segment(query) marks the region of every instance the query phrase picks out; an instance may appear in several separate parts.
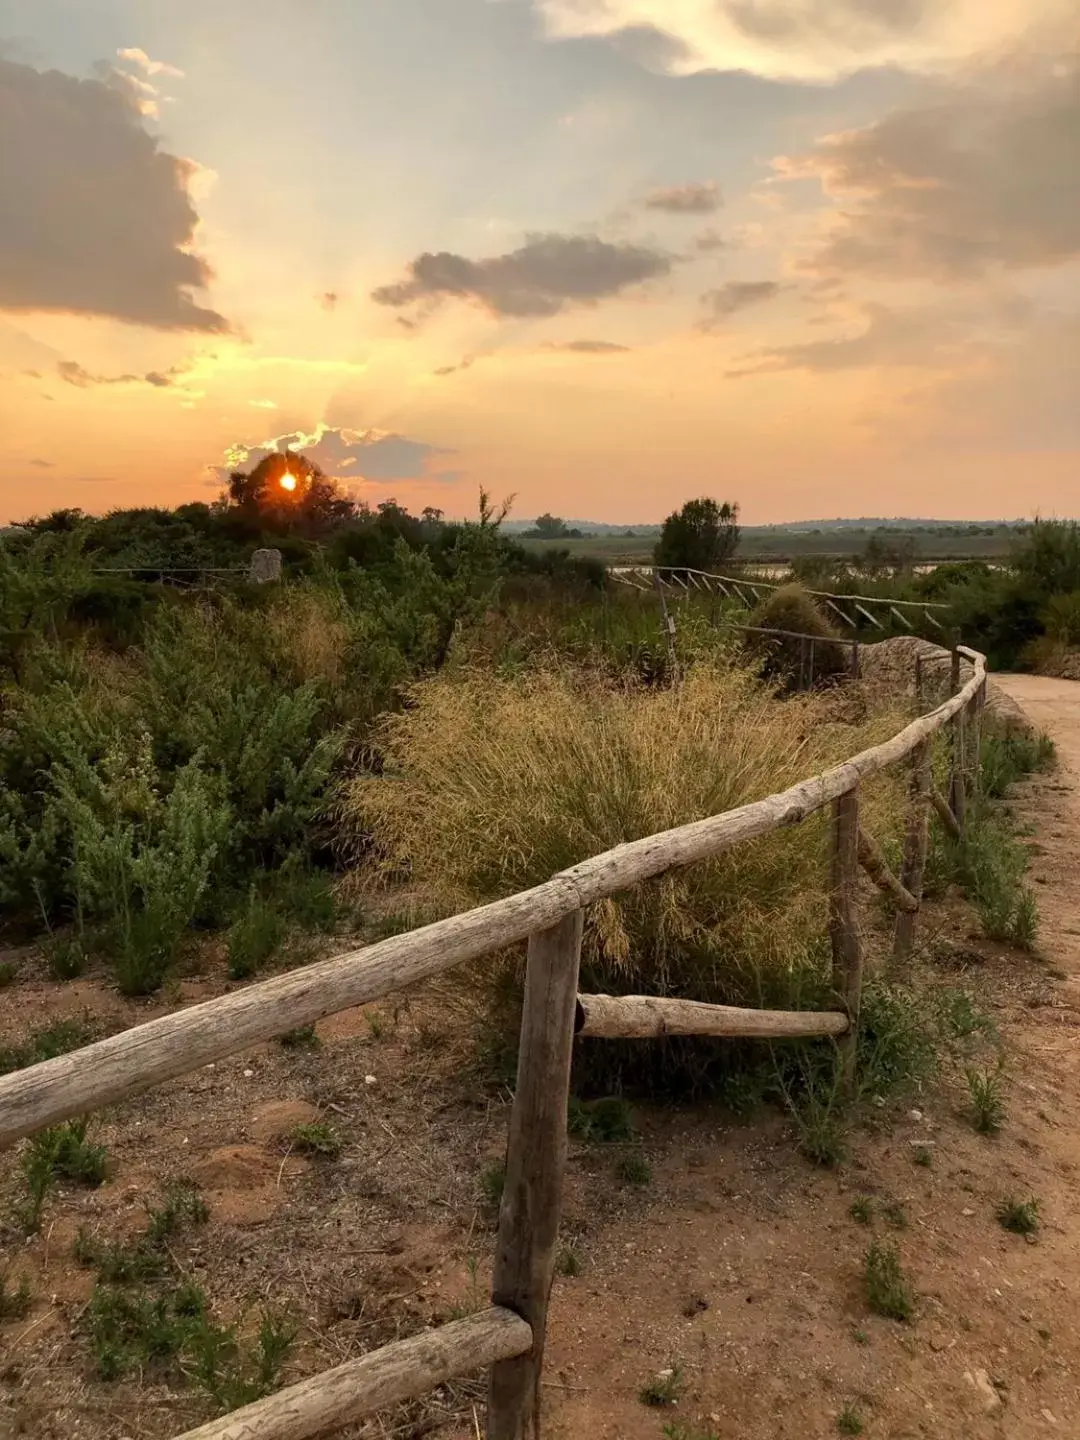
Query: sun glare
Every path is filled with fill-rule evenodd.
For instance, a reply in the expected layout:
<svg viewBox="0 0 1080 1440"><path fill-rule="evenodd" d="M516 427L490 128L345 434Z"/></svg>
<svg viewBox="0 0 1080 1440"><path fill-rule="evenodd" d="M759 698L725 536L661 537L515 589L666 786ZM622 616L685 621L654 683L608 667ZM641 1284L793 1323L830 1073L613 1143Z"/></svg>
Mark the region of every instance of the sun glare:
<svg viewBox="0 0 1080 1440"><path fill-rule="evenodd" d="M296 477L292 472L288 470L281 476L280 483L281 488L287 491L291 491L295 490L297 482Z"/></svg>

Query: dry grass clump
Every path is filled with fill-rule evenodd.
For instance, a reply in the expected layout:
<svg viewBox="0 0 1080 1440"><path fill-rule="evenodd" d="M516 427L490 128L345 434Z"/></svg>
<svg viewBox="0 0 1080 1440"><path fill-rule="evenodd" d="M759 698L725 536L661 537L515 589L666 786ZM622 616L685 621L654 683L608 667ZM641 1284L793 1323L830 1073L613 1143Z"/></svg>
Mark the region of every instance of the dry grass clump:
<svg viewBox="0 0 1080 1440"><path fill-rule="evenodd" d="M791 583L771 592L750 614L750 624L757 627L787 631L814 638L813 667L815 681L845 674L850 670L850 651L837 642L837 632L807 590L799 583ZM764 673L790 683L799 676L804 644L800 640L775 636L747 636L747 645L751 652L762 656Z"/></svg>
<svg viewBox="0 0 1080 1440"><path fill-rule="evenodd" d="M894 733L902 719L884 714L858 726L836 723L829 696L800 696L782 703L751 668L702 666L689 672L677 689L651 690L602 682L577 670L498 677L489 673L431 679L415 687L405 712L386 717L378 733L385 773L352 781L342 803L342 821L357 841L374 841L374 872L384 881L408 880L449 912L538 884L567 866L618 844L728 810L786 787ZM589 909L582 978L588 988L762 1002L823 980L827 877L827 819L817 815L795 829L781 831L640 886ZM887 780L865 795L871 828L884 839L901 823L898 782Z"/></svg>

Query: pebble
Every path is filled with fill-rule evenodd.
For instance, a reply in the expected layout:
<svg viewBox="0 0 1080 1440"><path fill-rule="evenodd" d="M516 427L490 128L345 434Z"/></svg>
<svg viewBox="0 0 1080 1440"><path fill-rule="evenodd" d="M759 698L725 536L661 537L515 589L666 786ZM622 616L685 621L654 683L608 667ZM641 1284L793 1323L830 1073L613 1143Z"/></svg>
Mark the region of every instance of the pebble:
<svg viewBox="0 0 1080 1440"><path fill-rule="evenodd" d="M364 1081L366 1085L373 1085L377 1083L377 1076L369 1074L364 1076Z"/></svg>
<svg viewBox="0 0 1080 1440"><path fill-rule="evenodd" d="M977 1368L972 1372L968 1371L964 1372L964 1377L978 1393L986 1412L990 1413L1000 1408L1003 1402L997 1390L994 1386L987 1371L982 1368Z"/></svg>
<svg viewBox="0 0 1080 1440"><path fill-rule="evenodd" d="M1042 1408L1040 1413L1045 1420L1050 1424L1057 1424L1056 1416L1047 1408Z"/></svg>
<svg viewBox="0 0 1080 1440"><path fill-rule="evenodd" d="M973 1209L965 1207L961 1212L964 1217L970 1217L974 1216L975 1212Z"/></svg>
<svg viewBox="0 0 1080 1440"><path fill-rule="evenodd" d="M250 1068L246 1068L243 1072L244 1078L251 1078L254 1074L254 1070Z"/></svg>
<svg viewBox="0 0 1080 1440"><path fill-rule="evenodd" d="M909 1111L909 1118L913 1121L918 1122L923 1120L923 1113L920 1109L913 1109Z"/></svg>

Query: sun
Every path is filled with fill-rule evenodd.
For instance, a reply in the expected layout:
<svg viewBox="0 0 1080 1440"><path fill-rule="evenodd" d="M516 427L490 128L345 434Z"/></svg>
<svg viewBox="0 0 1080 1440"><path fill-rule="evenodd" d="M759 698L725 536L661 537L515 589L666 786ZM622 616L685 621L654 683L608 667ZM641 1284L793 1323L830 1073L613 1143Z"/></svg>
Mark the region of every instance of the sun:
<svg viewBox="0 0 1080 1440"><path fill-rule="evenodd" d="M290 470L286 470L281 477L279 483L282 489L290 492L295 490L297 483L297 478Z"/></svg>

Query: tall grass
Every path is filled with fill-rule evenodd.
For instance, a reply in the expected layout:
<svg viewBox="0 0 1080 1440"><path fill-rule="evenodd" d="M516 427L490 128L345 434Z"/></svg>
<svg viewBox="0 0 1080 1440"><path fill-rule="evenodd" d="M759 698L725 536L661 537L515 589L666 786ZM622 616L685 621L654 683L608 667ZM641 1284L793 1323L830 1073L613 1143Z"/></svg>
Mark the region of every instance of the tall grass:
<svg viewBox="0 0 1080 1440"><path fill-rule="evenodd" d="M373 842L381 879L407 878L448 910L481 902L539 883L569 865L624 842L731 809L803 779L895 731L901 718L885 714L859 727L838 723L829 698L804 696L782 703L751 667L705 665L692 670L677 689L653 690L560 670L498 678L488 674L433 679L414 688L404 713L385 718L377 732L384 773L355 780L343 795L342 820L355 842ZM801 992L806 999L826 986L827 823L818 815L794 830L787 829L629 890L589 909L583 951L583 984L590 988L760 1003ZM881 835L896 829L903 811L897 781L867 786L868 823Z"/></svg>

